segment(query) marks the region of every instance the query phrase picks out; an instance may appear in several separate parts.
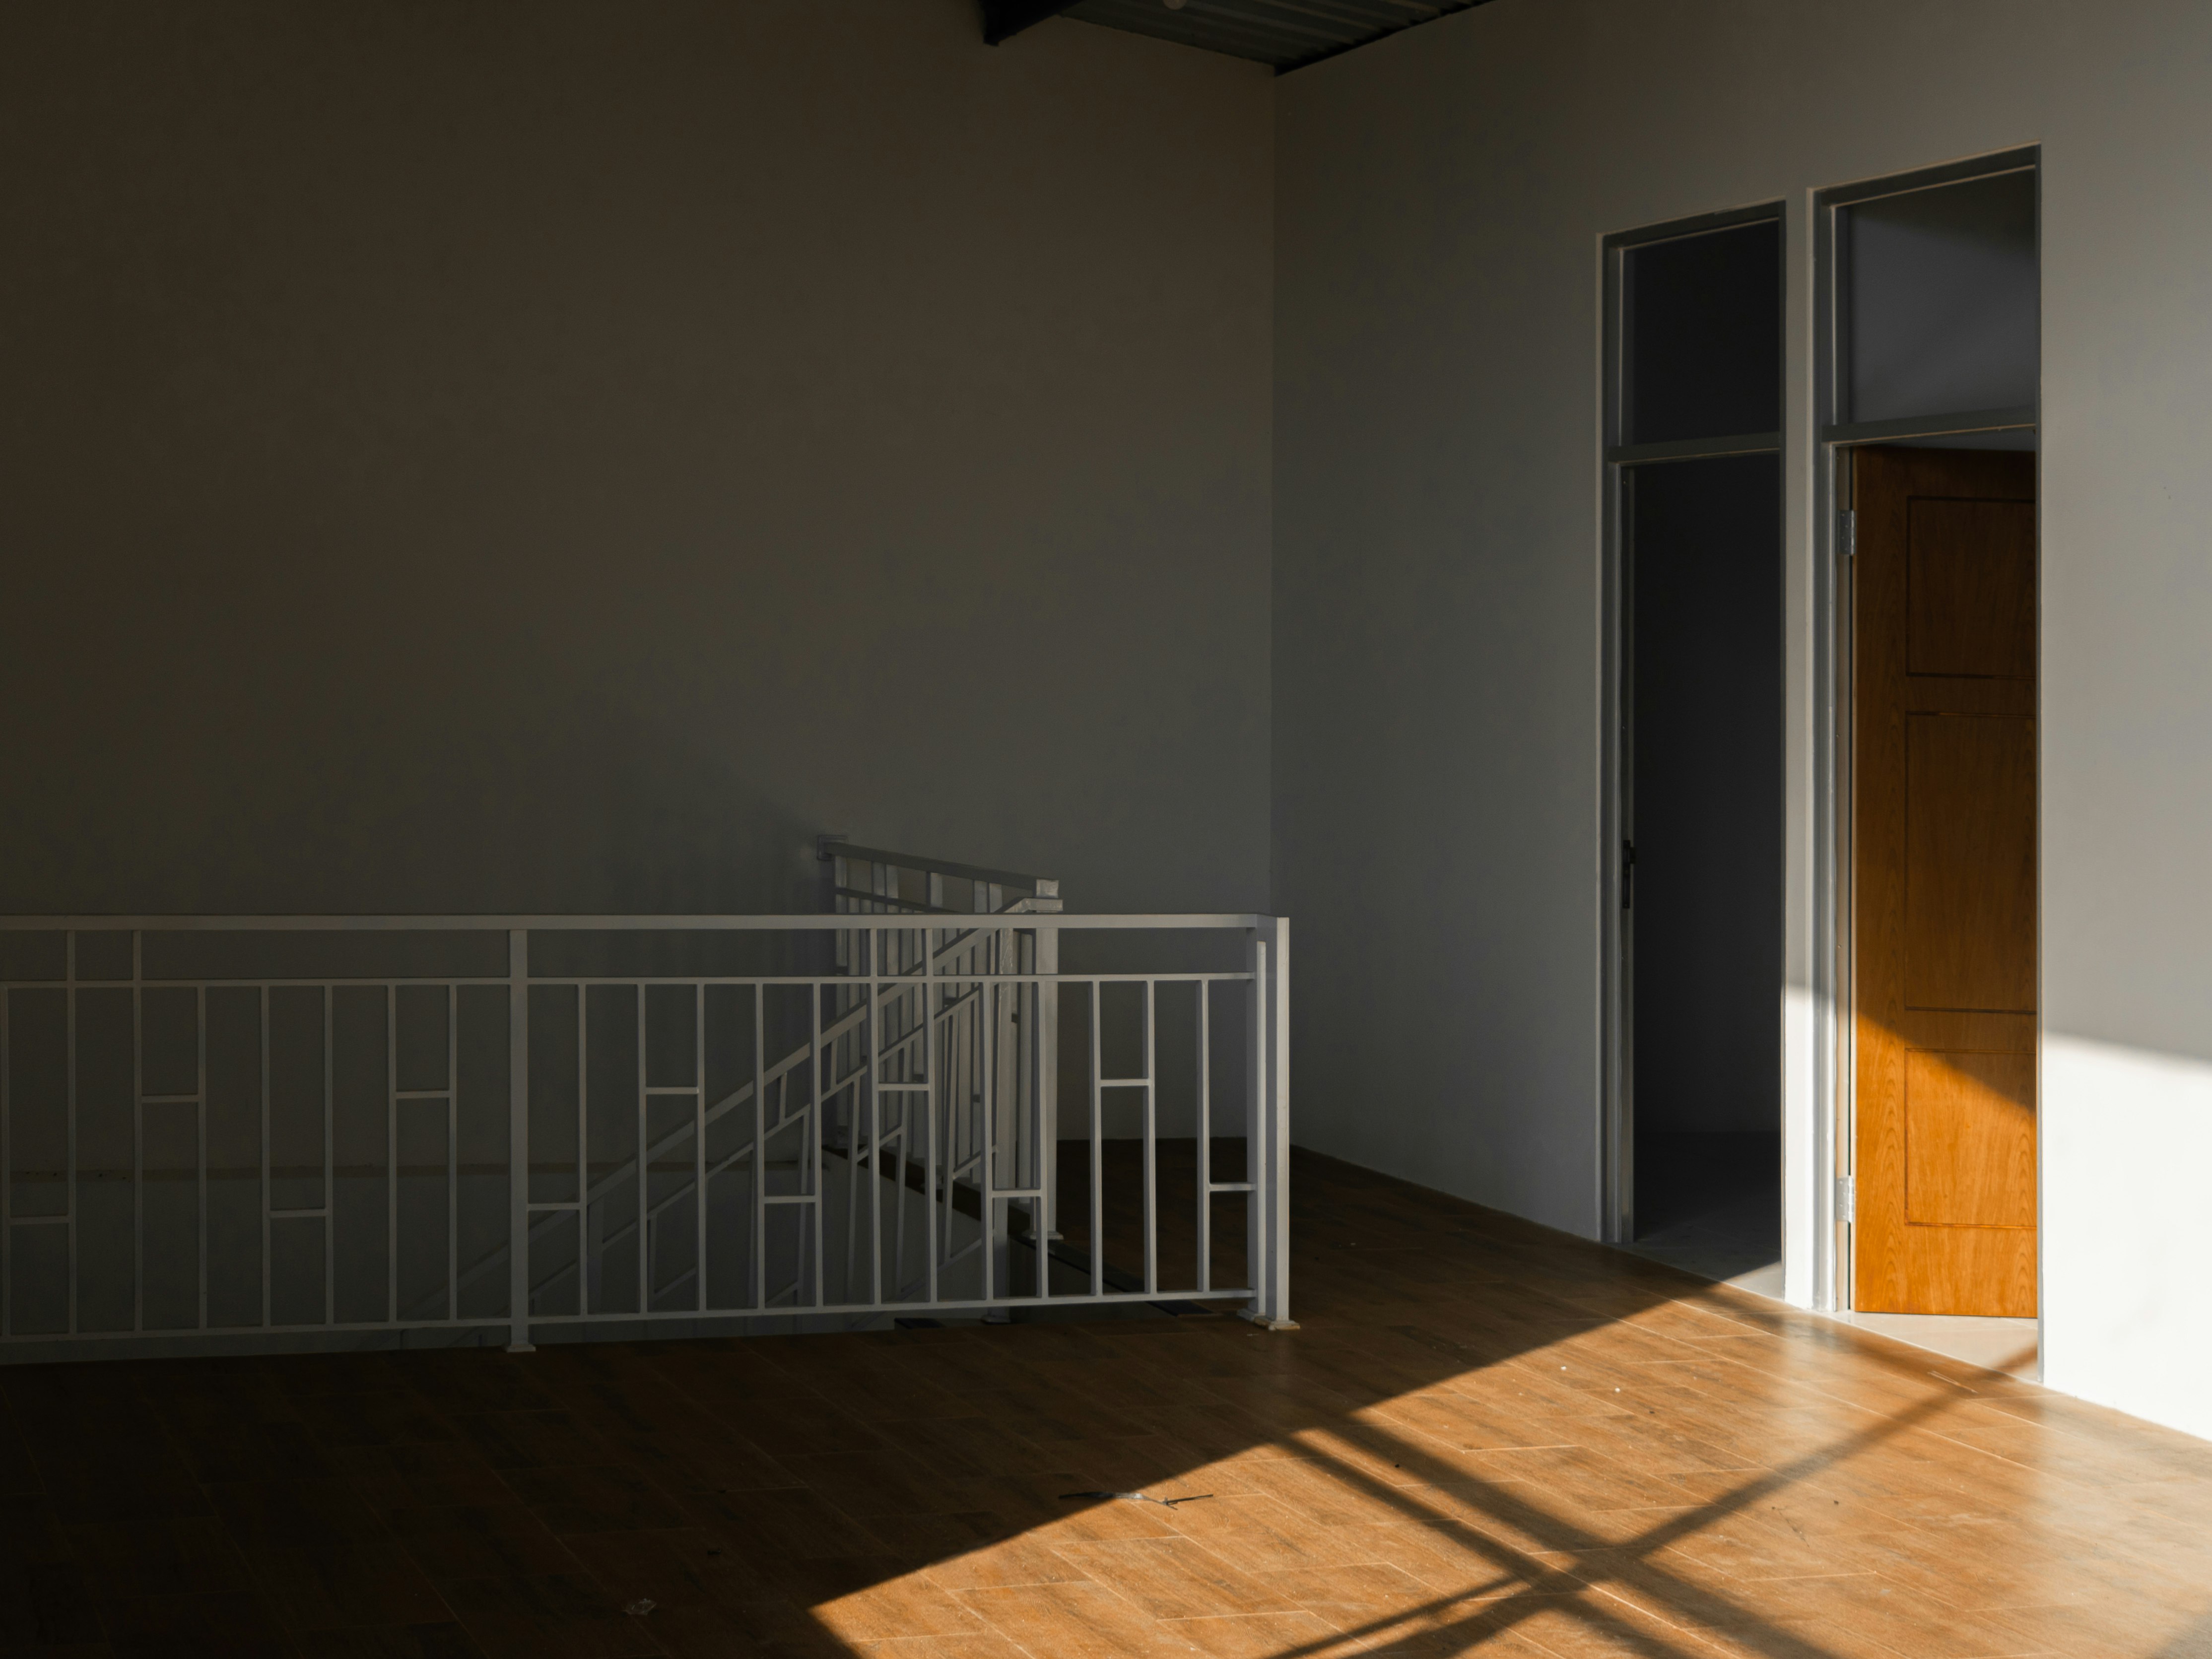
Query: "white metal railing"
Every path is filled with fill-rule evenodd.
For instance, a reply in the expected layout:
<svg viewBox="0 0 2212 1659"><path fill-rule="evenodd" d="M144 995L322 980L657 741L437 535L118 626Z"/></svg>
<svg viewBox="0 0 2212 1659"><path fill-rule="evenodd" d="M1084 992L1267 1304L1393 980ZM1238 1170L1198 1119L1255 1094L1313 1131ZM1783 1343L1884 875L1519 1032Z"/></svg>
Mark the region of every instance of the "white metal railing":
<svg viewBox="0 0 2212 1659"><path fill-rule="evenodd" d="M586 1326L723 1331L764 1320L848 1328L892 1316L1147 1302L1241 1302L1254 1318L1287 1320L1287 922L1266 916L885 913L813 916L83 917L0 919L0 1352L25 1357L88 1343L178 1352L502 1334L515 1347ZM1237 943L1236 964L1060 973L1065 939L1129 933ZM1088 1034L1072 1054L1057 1040L1068 1019ZM1082 1180L1061 1203L1062 1163Z"/></svg>
<svg viewBox="0 0 2212 1659"><path fill-rule="evenodd" d="M817 857L824 866L828 911L846 915L918 914L985 915L1059 912L1062 907L1058 879L853 845L844 835L826 835L816 837Z"/></svg>
<svg viewBox="0 0 2212 1659"><path fill-rule="evenodd" d="M1063 908L1058 879L853 844L842 834L816 838L817 857L824 867L826 910L848 915L1058 914ZM1059 1139L1058 1082L1059 998L1036 997L1010 1022L1020 1052L1003 1055L997 1075L1013 1097L997 1119L1010 1144L1004 1152L1021 1158L1029 1145L1057 1149ZM1009 966L1025 972L1056 973L1059 969L1057 933L1024 930L1009 937ZM1024 1168L1042 1188L1046 1239L1057 1241L1059 1159L1056 1152ZM973 1111L954 1111L954 1178L969 1180L981 1145ZM943 953L975 967L996 964L1001 935L955 933ZM973 1006L963 1011L947 1050L969 1066L981 1036ZM852 970L857 933L840 931L836 957L841 969ZM956 1077L950 1086L954 1101L969 1101L974 1091Z"/></svg>

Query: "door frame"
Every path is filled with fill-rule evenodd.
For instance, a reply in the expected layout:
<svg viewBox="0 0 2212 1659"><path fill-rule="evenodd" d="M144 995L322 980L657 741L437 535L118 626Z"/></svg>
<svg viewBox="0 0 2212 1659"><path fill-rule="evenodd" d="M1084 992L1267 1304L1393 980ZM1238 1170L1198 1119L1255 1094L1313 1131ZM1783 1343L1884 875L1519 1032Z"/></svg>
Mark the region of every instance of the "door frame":
<svg viewBox="0 0 2212 1659"><path fill-rule="evenodd" d="M1626 354L1624 258L1632 249L1757 223L1777 223L1785 245L1776 277L1784 302L1784 384L1787 384L1788 220L1785 203L1777 200L1615 232L1601 239L1602 335L1600 457L1601 540L1600 761L1600 1085L1596 1200L1601 1240L1620 1245L1634 1242L1633 916L1624 908L1626 828L1632 817L1633 775L1628 733L1632 719L1633 569L1626 532L1635 469L1646 465L1759 453L1784 454L1782 431L1635 445L1623 443L1629 366ZM1786 489L1781 540L1786 544Z"/></svg>
<svg viewBox="0 0 2212 1659"><path fill-rule="evenodd" d="M1909 439L2038 428L2040 401L2015 408L1962 411L1872 422L1851 422L1845 403L1844 363L1849 352L1848 234L1842 210L1860 203L2023 170L2036 175L2039 263L2040 146L2031 145L1823 190L1813 194L1814 442L1813 446L1814 678L1828 716L1814 721L1814 917L1815 985L1814 1186L1814 1308L1842 1311L1852 1309L1856 1122L1855 1036L1856 1002L1853 915L1853 604L1854 515L1850 509L1851 453L1856 447ZM2038 1247L2040 1279L2042 1160L2038 1157ZM2038 595L2041 592L2041 491L2038 485Z"/></svg>

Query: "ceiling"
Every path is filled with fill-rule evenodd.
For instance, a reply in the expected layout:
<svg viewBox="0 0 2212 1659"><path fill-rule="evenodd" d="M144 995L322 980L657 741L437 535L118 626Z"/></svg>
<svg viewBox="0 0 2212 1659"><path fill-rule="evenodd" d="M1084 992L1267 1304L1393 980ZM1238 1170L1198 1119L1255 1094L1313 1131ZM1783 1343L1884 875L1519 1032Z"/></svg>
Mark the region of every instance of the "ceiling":
<svg viewBox="0 0 2212 1659"><path fill-rule="evenodd" d="M1076 0L1057 9L1068 17L1261 62L1282 72L1353 48L1396 32L1480 3L1482 0Z"/></svg>

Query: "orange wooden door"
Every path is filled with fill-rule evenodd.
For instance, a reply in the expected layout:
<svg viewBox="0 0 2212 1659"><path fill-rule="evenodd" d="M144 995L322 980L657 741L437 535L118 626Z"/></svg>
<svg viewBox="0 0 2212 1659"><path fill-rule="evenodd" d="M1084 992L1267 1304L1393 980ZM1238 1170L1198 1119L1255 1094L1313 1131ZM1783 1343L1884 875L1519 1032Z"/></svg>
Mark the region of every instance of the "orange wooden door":
<svg viewBox="0 0 2212 1659"><path fill-rule="evenodd" d="M1854 856L1856 1189L1854 1306L1876 1311L2022 1316L2036 1312L2037 1266L2037 636L2034 456L2021 453L1864 450L1856 457Z"/></svg>

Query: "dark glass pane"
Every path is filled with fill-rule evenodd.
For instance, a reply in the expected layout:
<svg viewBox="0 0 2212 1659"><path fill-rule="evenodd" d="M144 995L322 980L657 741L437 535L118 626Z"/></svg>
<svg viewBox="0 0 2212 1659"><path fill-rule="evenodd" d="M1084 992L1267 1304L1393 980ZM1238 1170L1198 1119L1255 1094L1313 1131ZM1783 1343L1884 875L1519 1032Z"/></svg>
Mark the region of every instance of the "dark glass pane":
<svg viewBox="0 0 2212 1659"><path fill-rule="evenodd" d="M2038 377L2038 283L2035 174L2026 171L1875 199L1843 212L1843 264L1847 297L1847 419L1872 421L2027 405L2036 400Z"/></svg>
<svg viewBox="0 0 2212 1659"><path fill-rule="evenodd" d="M1781 423L1781 245L1779 223L1768 222L1630 249L1624 258L1625 442L1641 443L1775 431Z"/></svg>
<svg viewBox="0 0 2212 1659"><path fill-rule="evenodd" d="M1781 466L1776 456L1759 455L1647 465L1634 470L1629 512L1632 594L1632 763L1628 834L1633 842L1633 1075L1638 1228L1647 1233L1717 1196L1698 1182L1724 1177L1743 1159L1768 1171L1746 1201L1771 1202L1778 1142L1784 874ZM1690 1137L1692 1175L1675 1181L1660 1169L1667 1137Z"/></svg>

